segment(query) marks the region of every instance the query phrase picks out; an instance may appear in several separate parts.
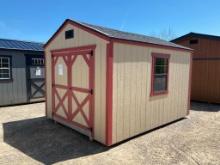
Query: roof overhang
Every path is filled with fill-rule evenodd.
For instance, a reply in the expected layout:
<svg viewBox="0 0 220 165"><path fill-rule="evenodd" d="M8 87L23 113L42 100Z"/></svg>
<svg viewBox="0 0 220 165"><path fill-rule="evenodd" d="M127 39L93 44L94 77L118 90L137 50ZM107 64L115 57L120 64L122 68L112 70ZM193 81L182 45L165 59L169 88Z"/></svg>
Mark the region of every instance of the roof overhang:
<svg viewBox="0 0 220 165"><path fill-rule="evenodd" d="M67 24L70 24L88 32L103 39L107 41L111 41L128 44L143 46L147 46L148 47L150 46L163 48L168 49L183 51L192 52L193 50L189 48L183 47L184 48L179 47L169 46L156 44L144 42L131 40L122 39L113 37L106 34L102 32L90 27L80 23L72 20L70 19L66 19L64 22L52 36L46 43L44 46L44 48L45 50L48 46L56 37L64 28Z"/></svg>

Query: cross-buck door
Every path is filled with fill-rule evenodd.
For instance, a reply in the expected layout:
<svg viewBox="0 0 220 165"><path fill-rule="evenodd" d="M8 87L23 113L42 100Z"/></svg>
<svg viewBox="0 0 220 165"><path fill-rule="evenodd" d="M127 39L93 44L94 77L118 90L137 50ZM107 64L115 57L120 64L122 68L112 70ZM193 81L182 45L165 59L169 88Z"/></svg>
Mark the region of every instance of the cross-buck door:
<svg viewBox="0 0 220 165"><path fill-rule="evenodd" d="M94 45L93 47L75 48L66 49L62 50L52 51L52 67L53 65L52 74L52 82L53 88L52 92L53 100L53 117L58 118L75 126L87 130L92 131L93 123L93 109L94 97L93 93L94 87Z"/></svg>
<svg viewBox="0 0 220 165"><path fill-rule="evenodd" d="M45 93L45 85L44 68L44 57L40 55L35 55L37 56L31 55L26 55L27 75L27 91L28 99L29 101L33 101L37 99L44 99Z"/></svg>

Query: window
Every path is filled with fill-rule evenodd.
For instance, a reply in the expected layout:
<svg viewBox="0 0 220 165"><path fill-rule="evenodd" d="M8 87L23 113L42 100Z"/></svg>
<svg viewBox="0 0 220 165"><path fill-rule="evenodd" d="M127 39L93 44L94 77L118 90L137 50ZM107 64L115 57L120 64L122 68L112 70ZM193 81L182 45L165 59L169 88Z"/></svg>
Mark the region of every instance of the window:
<svg viewBox="0 0 220 165"><path fill-rule="evenodd" d="M4 57L0 56L0 80L6 80L11 79L11 58L9 57Z"/></svg>
<svg viewBox="0 0 220 165"><path fill-rule="evenodd" d="M65 31L65 39L69 39L74 37L74 31L72 30L67 30L69 31Z"/></svg>
<svg viewBox="0 0 220 165"><path fill-rule="evenodd" d="M34 65L39 65L37 66L42 65L44 65L44 59L42 58L32 58L31 60L33 61L31 62L33 66Z"/></svg>
<svg viewBox="0 0 220 165"><path fill-rule="evenodd" d="M169 60L169 56L171 55L163 54L157 54L153 53L152 56L152 69L151 92L151 96L160 94L164 94L168 92L168 76Z"/></svg>
<svg viewBox="0 0 220 165"><path fill-rule="evenodd" d="M193 39L189 41L191 45L192 44L198 44L198 39Z"/></svg>

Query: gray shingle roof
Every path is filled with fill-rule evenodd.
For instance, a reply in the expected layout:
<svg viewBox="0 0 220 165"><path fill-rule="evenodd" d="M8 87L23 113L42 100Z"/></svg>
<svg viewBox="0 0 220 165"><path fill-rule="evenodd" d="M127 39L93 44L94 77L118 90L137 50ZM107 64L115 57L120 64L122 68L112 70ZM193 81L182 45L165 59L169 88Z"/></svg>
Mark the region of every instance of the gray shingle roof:
<svg viewBox="0 0 220 165"><path fill-rule="evenodd" d="M87 23L77 22L78 23L82 25L97 31L109 37L115 38L117 39L121 39L133 41L137 41L140 42L153 44L167 46L178 48L186 49L190 50L192 49L179 45L178 45L174 43L157 38L144 35L127 32L117 30L100 26L92 25ZM75 20L74 22L76 22Z"/></svg>
<svg viewBox="0 0 220 165"><path fill-rule="evenodd" d="M9 39L0 39L0 49L9 49L18 50L33 51L44 51L43 46L45 44L41 43L26 41L15 40Z"/></svg>

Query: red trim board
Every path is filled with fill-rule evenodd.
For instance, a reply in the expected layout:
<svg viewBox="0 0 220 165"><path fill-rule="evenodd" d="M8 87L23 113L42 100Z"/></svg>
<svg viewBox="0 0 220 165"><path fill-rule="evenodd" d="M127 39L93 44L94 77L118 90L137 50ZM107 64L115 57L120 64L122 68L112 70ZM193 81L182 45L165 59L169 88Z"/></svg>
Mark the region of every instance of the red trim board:
<svg viewBox="0 0 220 165"><path fill-rule="evenodd" d="M47 81L48 83L47 76L47 65L49 67L47 64L47 59L45 58L47 58L45 54L44 53L45 64L44 62L45 70L45 116L49 117L48 116L48 105L47 100L48 102L47 97L47 92L48 94L47 89Z"/></svg>
<svg viewBox="0 0 220 165"><path fill-rule="evenodd" d="M55 39L57 35L59 35L60 32L65 28L67 24L70 24L79 28L80 29L84 30L89 33L99 37L105 40L109 41L109 37L97 31L87 27L76 22L68 19L67 18L64 22L54 34L47 42L44 46L45 49L54 39Z"/></svg>
<svg viewBox="0 0 220 165"><path fill-rule="evenodd" d="M58 34L64 29L67 24L70 24L79 28L85 31L98 37L107 41L109 41L111 40L115 42L129 44L141 46L153 47L169 49L174 50L178 50L183 51L192 52L192 50L188 49L172 47L172 46L161 45L150 43L149 43L138 41L129 40L116 38L114 37L110 37L107 35L103 33L86 26L79 23L75 21L68 19L64 21L64 22L60 27L54 34L47 42L44 46L45 50L47 47Z"/></svg>
<svg viewBox="0 0 220 165"><path fill-rule="evenodd" d="M107 62L106 79L106 83L107 87L106 94L106 145L109 146L112 144L112 112L113 94L113 43L114 45L113 41L109 41L111 42L107 44L106 54L107 52Z"/></svg>

